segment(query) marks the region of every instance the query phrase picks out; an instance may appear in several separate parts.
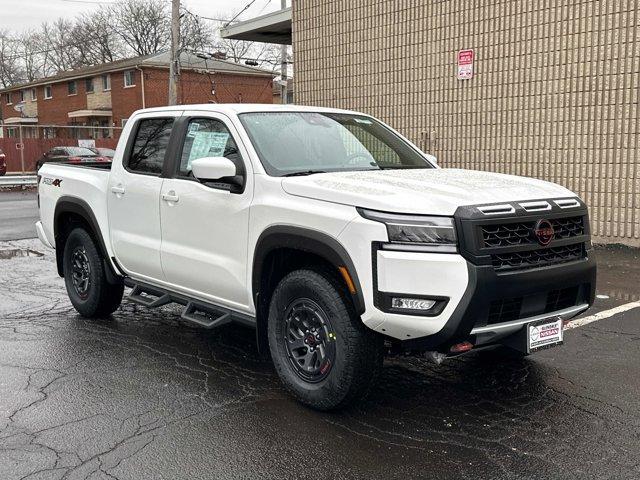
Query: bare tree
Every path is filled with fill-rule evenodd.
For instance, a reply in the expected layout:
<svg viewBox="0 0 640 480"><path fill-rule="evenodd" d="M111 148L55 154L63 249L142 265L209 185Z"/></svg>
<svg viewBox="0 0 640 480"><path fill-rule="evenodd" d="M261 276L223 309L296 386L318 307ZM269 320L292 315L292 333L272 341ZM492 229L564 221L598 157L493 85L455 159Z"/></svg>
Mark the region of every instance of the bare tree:
<svg viewBox="0 0 640 480"><path fill-rule="evenodd" d="M170 36L169 14L165 4L160 0L127 0L113 6L111 11L115 20L115 31L135 54L141 56L155 53L167 48Z"/></svg>
<svg viewBox="0 0 640 480"><path fill-rule="evenodd" d="M20 64L20 58L19 43L16 39L11 37L9 32L5 30L0 30L0 85L5 88L13 84L23 81L23 71Z"/></svg>
<svg viewBox="0 0 640 480"><path fill-rule="evenodd" d="M73 29L72 42L76 47L79 63L86 65L93 65L102 63L111 62L124 56L126 52L121 37L115 34L113 30L115 19L112 11L108 9L104 9L88 14L83 14L77 19Z"/></svg>
<svg viewBox="0 0 640 480"><path fill-rule="evenodd" d="M43 23L41 34L45 42L44 62L48 67L46 74L72 69L82 64L77 57L78 48L83 46L72 43L74 24L69 20L60 18L52 23Z"/></svg>
<svg viewBox="0 0 640 480"><path fill-rule="evenodd" d="M214 28L199 17L194 15L186 10L181 17L180 36L180 50L188 50L204 51L210 48L213 42L215 32Z"/></svg>

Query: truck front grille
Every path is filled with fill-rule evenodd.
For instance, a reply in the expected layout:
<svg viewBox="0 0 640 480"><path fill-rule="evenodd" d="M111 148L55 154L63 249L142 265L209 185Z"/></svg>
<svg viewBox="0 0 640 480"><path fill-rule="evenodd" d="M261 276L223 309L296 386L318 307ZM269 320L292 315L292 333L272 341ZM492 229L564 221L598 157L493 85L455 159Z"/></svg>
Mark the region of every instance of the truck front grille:
<svg viewBox="0 0 640 480"><path fill-rule="evenodd" d="M492 263L495 270L500 272L533 268L537 268L564 263L581 259L585 257L584 244L576 244L554 247L543 248L539 249L491 255Z"/></svg>
<svg viewBox="0 0 640 480"><path fill-rule="evenodd" d="M506 223L481 226L483 245L486 247L506 247L510 246L535 244L536 240L532 234L536 221L526 221L528 222ZM565 239L580 236L584 234L584 221L582 216L562 218L551 219L550 222L555 232L555 239Z"/></svg>
<svg viewBox="0 0 640 480"><path fill-rule="evenodd" d="M497 274L503 274L553 266L585 259L590 247L590 232L587 209L583 202L578 199L573 198L569 200L557 199L542 199L524 203L512 202L498 205L489 210L484 206L464 206L457 209L455 216L460 242L460 253L473 264L491 266Z"/></svg>

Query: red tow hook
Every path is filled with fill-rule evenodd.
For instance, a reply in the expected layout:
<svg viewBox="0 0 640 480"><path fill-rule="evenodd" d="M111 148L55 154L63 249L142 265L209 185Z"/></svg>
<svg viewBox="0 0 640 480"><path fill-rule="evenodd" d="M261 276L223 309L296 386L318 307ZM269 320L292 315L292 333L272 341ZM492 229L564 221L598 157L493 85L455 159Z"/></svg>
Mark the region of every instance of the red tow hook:
<svg viewBox="0 0 640 480"><path fill-rule="evenodd" d="M452 354L458 354L470 351L474 348L473 344L467 341L463 341L463 342L455 344L451 346L449 352Z"/></svg>

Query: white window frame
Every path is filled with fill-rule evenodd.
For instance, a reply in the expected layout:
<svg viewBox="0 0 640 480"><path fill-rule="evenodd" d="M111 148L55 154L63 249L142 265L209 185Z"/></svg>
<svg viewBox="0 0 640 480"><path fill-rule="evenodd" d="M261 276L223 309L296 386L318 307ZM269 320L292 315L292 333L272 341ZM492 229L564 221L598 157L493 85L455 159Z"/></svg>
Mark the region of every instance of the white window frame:
<svg viewBox="0 0 640 480"><path fill-rule="evenodd" d="M95 84L93 76L88 78L85 78L85 89L87 94L90 94L95 92ZM87 87L90 83L91 87L91 90L87 89Z"/></svg>
<svg viewBox="0 0 640 480"><path fill-rule="evenodd" d="M45 85L44 88L44 99L51 99L53 98L52 85Z"/></svg>
<svg viewBox="0 0 640 480"><path fill-rule="evenodd" d="M109 74L104 74L101 76L102 86L102 90L105 91L110 91L111 89L111 75Z"/></svg>
<svg viewBox="0 0 640 480"><path fill-rule="evenodd" d="M6 105L12 105L13 103L12 92L7 92L5 95Z"/></svg>
<svg viewBox="0 0 640 480"><path fill-rule="evenodd" d="M20 89L20 102L25 102L26 98L26 92L23 88L21 91Z"/></svg>
<svg viewBox="0 0 640 480"><path fill-rule="evenodd" d="M37 101L37 89L34 87L30 89L30 93L31 101Z"/></svg>
<svg viewBox="0 0 640 480"><path fill-rule="evenodd" d="M136 86L135 81L135 71L133 70L126 70L123 75L124 79L124 88L128 88ZM129 74L130 74L132 83L128 83L128 78Z"/></svg>
<svg viewBox="0 0 640 480"><path fill-rule="evenodd" d="M68 96L72 96L77 95L78 89L78 85L76 80L71 80L73 81L68 81L67 84ZM76 91L74 93L70 93L70 88L71 84L74 84L75 86L74 90Z"/></svg>

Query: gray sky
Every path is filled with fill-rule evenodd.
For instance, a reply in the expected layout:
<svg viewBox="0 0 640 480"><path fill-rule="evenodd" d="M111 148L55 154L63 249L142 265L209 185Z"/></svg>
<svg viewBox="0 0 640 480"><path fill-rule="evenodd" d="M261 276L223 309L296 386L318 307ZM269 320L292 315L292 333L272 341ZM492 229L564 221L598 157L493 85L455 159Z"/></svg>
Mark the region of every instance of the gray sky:
<svg viewBox="0 0 640 480"><path fill-rule="evenodd" d="M42 22L55 20L59 17L73 17L80 13L91 11L110 3L116 3L120 0L66 0L0 0L0 29L8 29L16 31L21 31L32 28L37 28ZM195 14L203 16L216 17L223 14L227 15L234 15L244 7L251 0L182 0L183 5ZM276 10L280 8L280 0L256 0L252 6L238 18L241 20L249 18Z"/></svg>

